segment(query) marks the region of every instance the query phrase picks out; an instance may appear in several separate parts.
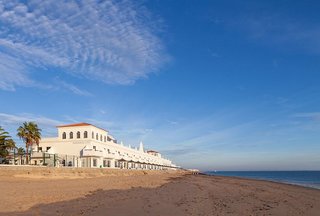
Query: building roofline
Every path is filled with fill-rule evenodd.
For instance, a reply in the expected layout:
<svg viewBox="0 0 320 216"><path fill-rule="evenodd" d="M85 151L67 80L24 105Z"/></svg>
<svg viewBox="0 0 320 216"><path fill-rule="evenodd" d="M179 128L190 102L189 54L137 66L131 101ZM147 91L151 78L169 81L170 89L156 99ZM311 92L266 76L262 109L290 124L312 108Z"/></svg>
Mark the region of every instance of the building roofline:
<svg viewBox="0 0 320 216"><path fill-rule="evenodd" d="M152 150L148 150L147 153L151 152L150 153L152 152L155 153L160 153L158 151Z"/></svg>
<svg viewBox="0 0 320 216"><path fill-rule="evenodd" d="M81 123L68 124L64 125L60 125L56 126L57 128L66 127L72 127L87 126L92 126L98 128L107 132L109 132L108 130L95 126L95 125L83 122L79 122Z"/></svg>

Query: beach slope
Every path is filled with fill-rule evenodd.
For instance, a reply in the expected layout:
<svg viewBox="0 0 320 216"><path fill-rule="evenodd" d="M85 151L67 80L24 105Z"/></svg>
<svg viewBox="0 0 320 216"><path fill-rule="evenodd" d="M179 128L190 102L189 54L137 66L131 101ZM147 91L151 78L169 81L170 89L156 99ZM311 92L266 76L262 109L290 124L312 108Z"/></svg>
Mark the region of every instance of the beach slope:
<svg viewBox="0 0 320 216"><path fill-rule="evenodd" d="M0 189L3 195L0 204L0 215L293 215L319 215L320 209L320 190L263 181L224 177L197 175L190 175L183 172L154 172L132 171L111 171L112 175L104 174L99 171L90 171L90 177L83 174L79 177L77 171L71 170L77 178L63 177L62 173L58 179L56 175L61 171L52 171L55 175L46 174L43 178L39 173L33 176L32 171L27 176L20 173L16 177L13 171L5 177L0 169L1 177ZM92 173L98 172L97 177ZM64 174L70 171L63 170Z"/></svg>

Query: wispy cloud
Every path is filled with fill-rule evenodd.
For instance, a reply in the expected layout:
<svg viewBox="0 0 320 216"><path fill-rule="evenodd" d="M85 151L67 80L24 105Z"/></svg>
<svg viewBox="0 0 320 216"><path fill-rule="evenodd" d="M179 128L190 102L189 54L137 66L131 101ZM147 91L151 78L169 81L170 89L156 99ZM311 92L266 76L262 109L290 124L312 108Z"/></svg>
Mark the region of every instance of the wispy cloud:
<svg viewBox="0 0 320 216"><path fill-rule="evenodd" d="M58 79L57 78L55 83L57 83L59 87L60 89L60 87L70 91L75 94L77 95L84 96L94 96L91 93L85 90L81 89L78 87L74 85Z"/></svg>
<svg viewBox="0 0 320 216"><path fill-rule="evenodd" d="M6 113L0 113L0 126L2 126L18 143L19 141L15 135L16 133L16 129L24 122L36 122L42 130L42 135L45 136L55 136L57 132L55 126L60 125L65 123L65 122L50 118L40 115L38 115L27 113L10 114Z"/></svg>
<svg viewBox="0 0 320 216"><path fill-rule="evenodd" d="M165 60L166 56L162 42L156 34L157 20L153 19L145 7L126 0L117 2L109 0L100 2L96 1L56 1L52 0L44 1L33 0L29 1L5 1L0 1L0 77L6 77L5 81L0 81L0 88L4 90L14 90L14 86L30 86L31 80L29 73L35 69L42 69L43 73L49 67L60 68L67 73L93 80L97 80L112 84L132 84L138 79L144 78L159 68ZM69 89L77 94L84 93L72 87Z"/></svg>
<svg viewBox="0 0 320 216"><path fill-rule="evenodd" d="M180 123L177 121L167 120L167 122L171 125L178 125Z"/></svg>
<svg viewBox="0 0 320 216"><path fill-rule="evenodd" d="M146 136L154 131L152 128L146 126L142 121L137 119L133 120L123 119L118 119L114 121L110 121L111 117L108 117L108 120L103 120L106 118L104 117L89 117L84 118L82 117L78 117L64 116L64 119L68 122L86 122L105 129L109 131L110 134L115 135L116 138L120 140L126 141L127 144L131 144L132 146L137 145L138 145L140 141L144 141Z"/></svg>
<svg viewBox="0 0 320 216"><path fill-rule="evenodd" d="M320 121L320 112L308 112L306 113L297 113L293 115L294 117L301 118L312 119L310 120Z"/></svg>
<svg viewBox="0 0 320 216"><path fill-rule="evenodd" d="M291 49L295 49L302 50L313 53L318 54L320 53L320 30L319 23L308 22L308 23L303 21L284 13L278 13L271 11L267 12L261 13L256 13L252 14L248 13L244 16L237 18L229 22L233 28L239 29L247 33L252 39L262 41L267 43L287 45Z"/></svg>
<svg viewBox="0 0 320 216"><path fill-rule="evenodd" d="M33 81L30 80L25 72L26 72L27 67L25 67L23 63L18 60L4 54L0 53L0 62L1 60L0 67L0 77L1 75L0 84L0 89L1 89L9 91L13 91L15 90L15 86L29 86L33 85Z"/></svg>
<svg viewBox="0 0 320 216"><path fill-rule="evenodd" d="M161 153L167 156L177 157L178 156L184 156L188 154L195 153L196 151L196 149L194 148L178 148L176 149L171 149L162 151Z"/></svg>
<svg viewBox="0 0 320 216"><path fill-rule="evenodd" d="M145 125L138 122L139 121L135 122L134 123L128 120L123 121L123 120L118 122L116 121L110 121L98 120L94 118L84 118L83 121L96 125L96 126L104 128L108 130L110 134L115 135L116 138L124 142L124 144L128 145L129 144L132 146L138 146L139 142L145 140L147 136L153 132L153 129L148 127ZM77 119L75 122L79 122Z"/></svg>
<svg viewBox="0 0 320 216"><path fill-rule="evenodd" d="M314 158L310 153L318 149L317 140L306 139L304 134L301 135L301 125L290 125L289 122L283 122L283 119L278 122L280 125L273 127L268 126L266 119L256 119L252 121L239 121L234 119L239 113L226 111L199 119L179 119L179 124L169 124L161 118L154 122L125 118L106 121L102 116L88 117L84 118L63 116L56 119L46 116L27 113L10 114L8 113L0 113L0 124L14 136L17 128L24 121L36 121L42 129L44 137L56 135L56 125L74 122L87 122L106 129L120 141L123 140L125 145L138 146L141 139L144 142L146 149L152 149L160 151L164 157L168 157L176 163L185 167L191 167L223 169L230 167L236 169L245 167L250 168L252 164L262 167L263 163L268 164L273 167L278 167L272 162L279 158L282 151L282 157L292 157L291 153L298 150L305 151ZM319 113L315 112L313 113L299 113L295 114L294 118L315 118L319 117ZM318 131L309 131L307 135L318 137ZM305 148L306 142L309 142L309 148ZM304 158L305 163L311 160ZM255 163L262 160L261 165Z"/></svg>
<svg viewBox="0 0 320 216"><path fill-rule="evenodd" d="M31 121L36 122L45 126L56 126L63 123L63 122L53 119L42 116L27 113L23 113L14 115L15 114L0 113L0 121L1 125L12 124L20 124L26 121Z"/></svg>

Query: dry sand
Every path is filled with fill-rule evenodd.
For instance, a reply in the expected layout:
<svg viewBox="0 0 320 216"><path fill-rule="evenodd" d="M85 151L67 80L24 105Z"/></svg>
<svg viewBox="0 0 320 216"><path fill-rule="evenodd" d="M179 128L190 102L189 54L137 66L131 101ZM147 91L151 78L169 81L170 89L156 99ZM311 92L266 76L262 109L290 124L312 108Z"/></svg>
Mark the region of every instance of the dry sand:
<svg viewBox="0 0 320 216"><path fill-rule="evenodd" d="M196 176L183 172L110 170L98 169L39 168L0 167L0 189L1 193L0 204L0 215L176 215L288 215L292 216L299 215L320 215L320 190L263 181L224 177L216 177L200 175Z"/></svg>

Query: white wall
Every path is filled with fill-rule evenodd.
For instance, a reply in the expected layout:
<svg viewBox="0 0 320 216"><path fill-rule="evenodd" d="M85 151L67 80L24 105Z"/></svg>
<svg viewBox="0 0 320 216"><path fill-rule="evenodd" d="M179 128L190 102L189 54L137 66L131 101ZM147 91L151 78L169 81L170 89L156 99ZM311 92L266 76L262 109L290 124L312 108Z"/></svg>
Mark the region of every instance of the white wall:
<svg viewBox="0 0 320 216"><path fill-rule="evenodd" d="M88 156L95 156L100 155L100 157L97 161L97 168L103 163L103 158L110 158L114 160L112 161L122 158L129 159L135 161L150 163L155 163L161 165L172 165L171 161L161 157L161 154L158 154L158 156L154 155L118 144L117 144L112 141L105 141L104 138L108 136L108 132L106 131L91 125L87 126L80 126L62 127L58 127L58 138L43 138L40 142L39 147L42 147L42 151L45 152L47 147L51 147L50 153L71 155L79 157L82 156L82 151L85 147L88 149L87 154L93 154ZM84 139L84 133L86 130L88 133L88 137ZM66 139L62 139L63 132L67 133L66 134ZM73 140L69 136L70 132L73 132ZM77 134L78 130L80 133L80 138L77 138ZM94 132L94 137L92 140L92 132ZM96 134L98 134L98 140L96 140ZM33 151L38 151L35 147ZM92 157L91 159L91 164L93 164ZM102 142L100 137L102 136Z"/></svg>

